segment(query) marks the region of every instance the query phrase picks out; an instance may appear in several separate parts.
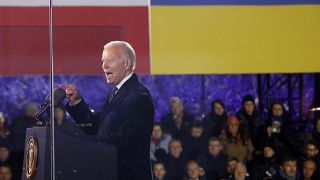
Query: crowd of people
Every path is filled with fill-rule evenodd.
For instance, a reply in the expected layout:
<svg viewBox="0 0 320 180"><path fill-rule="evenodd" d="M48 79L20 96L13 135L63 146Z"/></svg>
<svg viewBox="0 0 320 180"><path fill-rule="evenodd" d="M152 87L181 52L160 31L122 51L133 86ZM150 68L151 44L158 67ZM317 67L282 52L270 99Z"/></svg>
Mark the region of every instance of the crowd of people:
<svg viewBox="0 0 320 180"><path fill-rule="evenodd" d="M282 102L275 102L271 107L268 119L263 118L258 111L253 96L245 95L242 101L242 106L236 114L231 115L226 112L224 102L218 98L211 103L211 110L201 121L195 120L195 118L184 110L183 102L177 97L171 97L170 102L170 112L154 123L150 148L150 156L154 179L159 180L236 180L251 179L255 180L268 179L281 179L309 180L320 179L320 157L319 153L320 141L320 119L314 119L313 132L297 132L294 123L287 114ZM22 114L17 117L9 124L0 112L0 180L16 180L21 178L26 129L37 125L33 116L38 109L35 103L27 103ZM55 108L56 127L80 134L84 134L81 130L66 120L66 112L64 106L60 105Z"/></svg>
<svg viewBox="0 0 320 180"><path fill-rule="evenodd" d="M230 115L225 110L225 106L222 100L218 99L214 100L211 105L211 111L200 121L195 120L192 116L185 111L182 101L177 97L170 98L170 106L171 112L160 119L160 121L154 124L150 152L155 180L243 180L247 179L258 180L264 180L271 179L280 180L284 179L293 180L310 180L320 179L320 157L319 153L320 133L320 118L315 120L312 132L300 132L296 130L295 124L289 117L284 106L281 102L275 102L270 109L269 117L266 119L261 116L256 107L254 97L250 95L245 95L242 100L242 106L236 114Z"/></svg>

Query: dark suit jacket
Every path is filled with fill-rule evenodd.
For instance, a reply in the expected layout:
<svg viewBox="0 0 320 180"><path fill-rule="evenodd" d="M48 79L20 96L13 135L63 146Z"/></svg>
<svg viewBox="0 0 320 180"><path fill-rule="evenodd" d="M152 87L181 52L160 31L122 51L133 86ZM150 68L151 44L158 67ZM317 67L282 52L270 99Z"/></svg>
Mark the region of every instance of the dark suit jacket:
<svg viewBox="0 0 320 180"><path fill-rule="evenodd" d="M93 114L83 100L78 104L71 107L67 107L69 114L79 123L91 123L93 126L82 129L89 134L98 134L98 139L103 142L115 145L118 153L118 179L121 180L151 180L151 170L149 152L151 139L151 135L154 119L154 106L152 98L147 88L140 83L135 73L129 80L127 80L114 96L110 104L107 99L101 112Z"/></svg>

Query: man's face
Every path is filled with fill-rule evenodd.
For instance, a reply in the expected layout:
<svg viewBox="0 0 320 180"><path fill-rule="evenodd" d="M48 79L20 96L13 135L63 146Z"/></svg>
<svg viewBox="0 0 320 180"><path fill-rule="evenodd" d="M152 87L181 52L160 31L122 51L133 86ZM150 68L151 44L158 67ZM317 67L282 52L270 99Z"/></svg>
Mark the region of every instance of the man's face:
<svg viewBox="0 0 320 180"><path fill-rule="evenodd" d="M156 179L163 179L163 178L166 174L166 170L164 168L163 164L157 163L159 164L155 164L153 167L153 172Z"/></svg>
<svg viewBox="0 0 320 180"><path fill-rule="evenodd" d="M244 108L245 112L249 115L252 115L254 111L254 109L255 107L253 102L251 101L246 101L244 104Z"/></svg>
<svg viewBox="0 0 320 180"><path fill-rule="evenodd" d="M154 125L152 133L152 138L154 138L158 139L162 137L162 130L160 126L161 125Z"/></svg>
<svg viewBox="0 0 320 180"><path fill-rule="evenodd" d="M191 129L191 133L192 137L197 138L198 138L202 135L203 129L200 127L192 127Z"/></svg>
<svg viewBox="0 0 320 180"><path fill-rule="evenodd" d="M317 147L312 144L308 144L305 148L305 156L309 158L315 157L318 153L318 151Z"/></svg>
<svg viewBox="0 0 320 180"><path fill-rule="evenodd" d="M214 113L221 116L224 112L224 110L223 106L220 106L222 105L218 103L214 103Z"/></svg>
<svg viewBox="0 0 320 180"><path fill-rule="evenodd" d="M263 151L265 159L266 158L270 158L275 154L274 150L270 147L264 147Z"/></svg>
<svg viewBox="0 0 320 180"><path fill-rule="evenodd" d="M272 112L273 116L282 116L283 114L283 109L281 105L279 104L274 104L272 108Z"/></svg>
<svg viewBox="0 0 320 180"><path fill-rule="evenodd" d="M297 162L295 161L287 161L283 164L282 168L286 175L290 177L294 177L296 175L297 167Z"/></svg>
<svg viewBox="0 0 320 180"><path fill-rule="evenodd" d="M233 174L237 163L237 161L233 160L229 160L227 163L227 172L231 174Z"/></svg>
<svg viewBox="0 0 320 180"><path fill-rule="evenodd" d="M169 148L169 153L176 158L179 158L183 149L182 150L182 146L181 143L177 141L174 141L170 143Z"/></svg>
<svg viewBox="0 0 320 180"><path fill-rule="evenodd" d="M10 155L8 148L4 147L1 147L0 150L0 160L2 161L6 161L9 157L9 153Z"/></svg>
<svg viewBox="0 0 320 180"><path fill-rule="evenodd" d="M162 164L158 163L160 164L155 164L153 168L153 172L156 179L159 180L157 179L161 180L163 179L166 173L166 171L163 165L164 164Z"/></svg>
<svg viewBox="0 0 320 180"><path fill-rule="evenodd" d="M3 166L1 167L0 168L0 179L3 180L11 180L12 176L12 172L11 172L10 168Z"/></svg>
<svg viewBox="0 0 320 180"><path fill-rule="evenodd" d="M303 176L306 178L311 178L316 168L316 166L314 162L310 161L306 161L303 165Z"/></svg>
<svg viewBox="0 0 320 180"><path fill-rule="evenodd" d="M194 180L198 179L200 175L200 171L199 166L197 163L190 163L189 165L188 163L187 169L187 173L190 180Z"/></svg>
<svg viewBox="0 0 320 180"><path fill-rule="evenodd" d="M221 152L223 147L222 148L222 144L218 141L214 141L216 140L212 141L212 139L210 142L209 140L208 149L210 154L215 156L216 155L217 155Z"/></svg>
<svg viewBox="0 0 320 180"><path fill-rule="evenodd" d="M102 55L102 68L105 74L107 81L107 83L112 85L115 86L119 84L126 76L129 70L130 70L129 65L129 59L123 57L121 47L116 45L112 46L109 46L104 49Z"/></svg>
<svg viewBox="0 0 320 180"><path fill-rule="evenodd" d="M175 116L181 116L183 113L183 106L179 103L174 103L172 104L171 105L171 111L174 117Z"/></svg>

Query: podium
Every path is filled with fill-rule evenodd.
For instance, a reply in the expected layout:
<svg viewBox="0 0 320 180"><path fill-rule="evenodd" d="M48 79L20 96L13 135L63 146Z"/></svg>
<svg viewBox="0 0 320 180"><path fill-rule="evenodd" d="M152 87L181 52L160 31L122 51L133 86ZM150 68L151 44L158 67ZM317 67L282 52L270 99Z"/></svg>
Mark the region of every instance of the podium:
<svg viewBox="0 0 320 180"><path fill-rule="evenodd" d="M77 135L70 133L56 127L55 132L54 150L55 158L55 180L117 180L117 160L116 147L100 142L93 137ZM26 133L24 162L23 167L22 180L51 180L51 136L49 127L35 127L33 128L28 128Z"/></svg>

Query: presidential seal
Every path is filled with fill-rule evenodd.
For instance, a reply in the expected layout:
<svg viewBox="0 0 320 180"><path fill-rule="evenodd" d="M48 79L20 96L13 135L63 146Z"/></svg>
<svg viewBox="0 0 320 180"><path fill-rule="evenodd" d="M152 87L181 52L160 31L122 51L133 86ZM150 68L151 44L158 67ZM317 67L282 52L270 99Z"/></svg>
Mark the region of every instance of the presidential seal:
<svg viewBox="0 0 320 180"><path fill-rule="evenodd" d="M25 175L28 180L31 180L35 174L37 165L38 149L38 145L37 141L34 137L30 136L26 149L25 156Z"/></svg>

